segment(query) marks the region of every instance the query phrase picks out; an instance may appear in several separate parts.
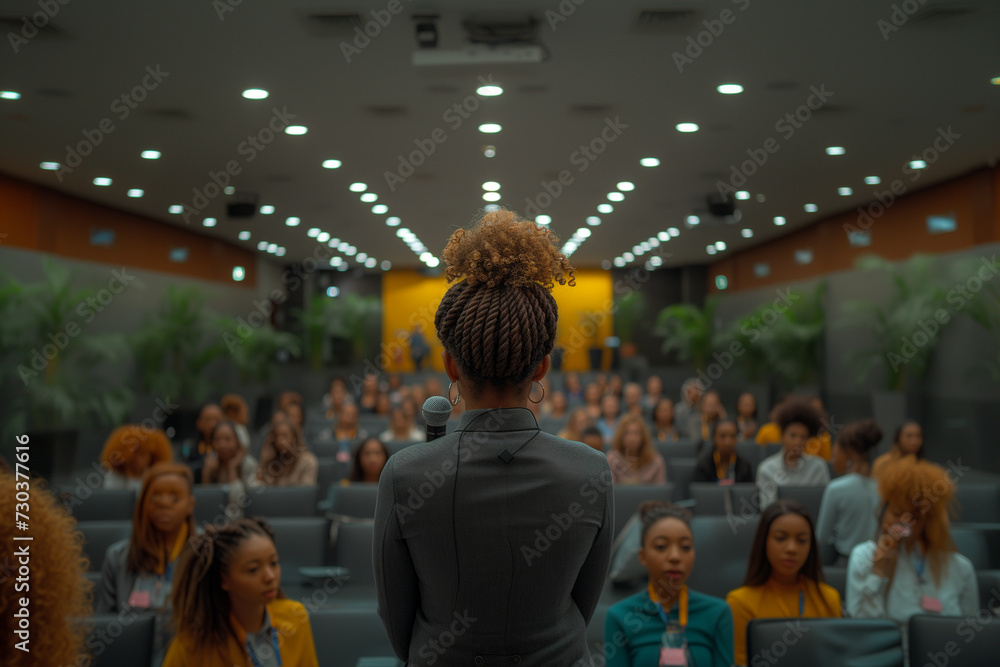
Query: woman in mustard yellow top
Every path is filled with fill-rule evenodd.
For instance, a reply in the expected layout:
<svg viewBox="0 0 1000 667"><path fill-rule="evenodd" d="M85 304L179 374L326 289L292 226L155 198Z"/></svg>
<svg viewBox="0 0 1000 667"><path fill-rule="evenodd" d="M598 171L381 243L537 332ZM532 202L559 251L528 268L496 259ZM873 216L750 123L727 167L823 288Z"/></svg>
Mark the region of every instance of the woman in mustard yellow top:
<svg viewBox="0 0 1000 667"><path fill-rule="evenodd" d="M307 612L303 604L285 598L280 586L281 568L271 529L263 519L240 519L220 528L208 524L204 534L192 538L182 555L173 595L174 617L177 633L163 662L163 667L275 667L283 665L301 667L319 667Z"/></svg>
<svg viewBox="0 0 1000 667"><path fill-rule="evenodd" d="M815 538L813 523L807 511L796 501L783 500L770 505L762 515L756 532L744 585L728 594L726 599L732 611L734 628L734 657L736 666L756 664L746 653L746 632L748 621L759 618L819 618L841 617L841 601L838 591L824 583L818 551L814 548Z"/></svg>

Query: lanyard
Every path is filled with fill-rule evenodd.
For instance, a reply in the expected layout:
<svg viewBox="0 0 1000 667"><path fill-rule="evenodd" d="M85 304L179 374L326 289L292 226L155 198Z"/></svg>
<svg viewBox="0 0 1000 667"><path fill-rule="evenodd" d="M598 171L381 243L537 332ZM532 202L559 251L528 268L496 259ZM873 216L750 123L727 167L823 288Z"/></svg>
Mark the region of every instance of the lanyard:
<svg viewBox="0 0 1000 667"><path fill-rule="evenodd" d="M678 611L679 617L679 622L682 628L686 629L688 618L688 589L686 585L682 587L679 597ZM650 592L651 600L655 605L658 612L666 627L670 624L668 617L651 587Z"/></svg>
<svg viewBox="0 0 1000 667"><path fill-rule="evenodd" d="M919 547L917 547L913 559L913 563L918 579L919 584L923 585L924 581L923 573L924 575L926 560L919 555Z"/></svg>
<svg viewBox="0 0 1000 667"><path fill-rule="evenodd" d="M274 652L277 658L277 663L279 667L282 665L282 660L279 645L278 646L277 632L272 628L270 633ZM255 667L262 667L262 664L252 647L250 640L246 639L246 646L248 654L254 666Z"/></svg>
<svg viewBox="0 0 1000 667"><path fill-rule="evenodd" d="M804 589L800 589L799 594L799 618L803 617L805 604L805 593Z"/></svg>

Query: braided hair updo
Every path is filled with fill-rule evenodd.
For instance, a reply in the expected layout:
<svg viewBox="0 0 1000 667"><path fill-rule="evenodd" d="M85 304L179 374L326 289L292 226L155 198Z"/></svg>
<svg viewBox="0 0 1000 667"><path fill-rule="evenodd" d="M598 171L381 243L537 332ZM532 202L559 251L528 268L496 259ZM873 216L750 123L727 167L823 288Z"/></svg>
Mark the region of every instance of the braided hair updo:
<svg viewBox="0 0 1000 667"><path fill-rule="evenodd" d="M448 289L435 315L435 325L439 339L472 383L474 392L485 384L500 388L522 384L555 345L557 306L551 292L555 283L575 285L574 272L567 259L557 248L558 239L549 229L521 219L511 211L501 209L485 214L474 228L454 231L444 251L447 282L459 281Z"/></svg>

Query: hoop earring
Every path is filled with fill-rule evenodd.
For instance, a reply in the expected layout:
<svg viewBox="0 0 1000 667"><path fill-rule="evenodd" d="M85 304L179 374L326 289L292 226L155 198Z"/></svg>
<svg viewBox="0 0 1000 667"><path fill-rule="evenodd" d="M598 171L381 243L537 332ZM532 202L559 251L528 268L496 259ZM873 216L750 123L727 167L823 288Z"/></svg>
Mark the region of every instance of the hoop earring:
<svg viewBox="0 0 1000 667"><path fill-rule="evenodd" d="M544 398L545 394L545 390L544 386L539 380L535 382L541 387L542 391L542 395L537 401L532 399L529 392L528 400L536 404L540 403Z"/></svg>
<svg viewBox="0 0 1000 667"><path fill-rule="evenodd" d="M451 391L452 385L454 385L456 381L452 381L449 385L447 392L447 396L449 400L453 406L457 406L460 401L461 403L462 397L460 391L460 385L458 388L457 394L455 399L451 399Z"/></svg>

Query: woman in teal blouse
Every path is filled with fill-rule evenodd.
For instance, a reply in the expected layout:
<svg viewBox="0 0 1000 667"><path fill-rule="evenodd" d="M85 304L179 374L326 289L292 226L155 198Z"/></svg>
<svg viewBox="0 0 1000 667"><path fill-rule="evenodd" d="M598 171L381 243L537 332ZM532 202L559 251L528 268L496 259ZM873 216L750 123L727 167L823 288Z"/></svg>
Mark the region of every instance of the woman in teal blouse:
<svg viewBox="0 0 1000 667"><path fill-rule="evenodd" d="M689 590L685 583L693 568L695 556L689 513L665 503L645 502L638 508L642 525L639 558L650 574L647 589L617 603L609 609L605 623L605 653L607 667L655 667L661 664L685 664L671 661L660 663L662 638L668 625L675 629L682 627L686 638L688 667L728 667L733 664L733 623L730 608L724 600Z"/></svg>

